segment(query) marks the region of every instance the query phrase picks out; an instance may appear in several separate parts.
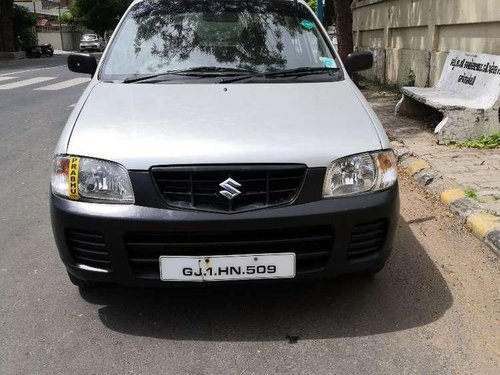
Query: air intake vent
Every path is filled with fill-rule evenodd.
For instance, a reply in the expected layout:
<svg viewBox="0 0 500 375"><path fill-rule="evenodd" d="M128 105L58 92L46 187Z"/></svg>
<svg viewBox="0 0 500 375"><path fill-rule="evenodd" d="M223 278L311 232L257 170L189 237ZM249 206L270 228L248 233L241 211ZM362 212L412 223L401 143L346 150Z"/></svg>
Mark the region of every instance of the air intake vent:
<svg viewBox="0 0 500 375"><path fill-rule="evenodd" d="M105 270L111 270L111 261L109 255L103 236L99 234L72 230L67 231L67 237L71 253L77 264Z"/></svg>
<svg viewBox="0 0 500 375"><path fill-rule="evenodd" d="M330 257L333 244L333 232L330 226L314 226L307 227L250 231L198 232L164 234L158 233L131 233L127 235L125 240L130 263L134 272L144 277L155 278L159 277L159 256L198 256L270 253L292 252L296 253L297 267L297 273L321 269L325 267Z"/></svg>
<svg viewBox="0 0 500 375"><path fill-rule="evenodd" d="M241 166L213 166L158 168L152 170L153 176L158 188L168 205L178 208L222 212L238 212L288 204L296 197L302 185L306 169L305 165L243 165Z"/></svg>
<svg viewBox="0 0 500 375"><path fill-rule="evenodd" d="M356 225L353 230L352 234L351 243L347 254L349 260L354 260L374 256L382 250L385 242L387 230L387 222L384 220L366 224Z"/></svg>

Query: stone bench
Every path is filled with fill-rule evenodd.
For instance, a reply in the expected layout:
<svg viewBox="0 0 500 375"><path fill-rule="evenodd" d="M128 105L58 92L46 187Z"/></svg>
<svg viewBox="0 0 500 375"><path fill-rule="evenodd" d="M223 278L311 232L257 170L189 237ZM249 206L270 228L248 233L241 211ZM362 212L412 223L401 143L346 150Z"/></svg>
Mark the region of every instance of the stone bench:
<svg viewBox="0 0 500 375"><path fill-rule="evenodd" d="M500 56L483 54L474 54L453 50L449 54L444 66L443 72L436 87L432 88L404 87L401 90L403 97L396 107L396 115L419 117L429 114L431 108L440 112L444 117L435 130L440 141L444 142L474 139L500 131Z"/></svg>

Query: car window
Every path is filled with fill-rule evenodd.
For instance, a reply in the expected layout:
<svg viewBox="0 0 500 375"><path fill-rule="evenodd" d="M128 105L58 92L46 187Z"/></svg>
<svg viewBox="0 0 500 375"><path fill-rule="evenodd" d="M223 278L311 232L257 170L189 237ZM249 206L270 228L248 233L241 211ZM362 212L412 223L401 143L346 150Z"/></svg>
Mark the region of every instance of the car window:
<svg viewBox="0 0 500 375"><path fill-rule="evenodd" d="M98 39L97 35L83 35L82 40L83 41L94 41Z"/></svg>
<svg viewBox="0 0 500 375"><path fill-rule="evenodd" d="M132 75L151 74L159 74L170 71L206 67L236 68L261 72L270 72L305 67L317 68L326 67L335 68L339 66L335 56L318 27L310 11L302 4L289 1L275 0L152 0L137 4L128 14L121 26L104 62L101 72L101 79L118 80Z"/></svg>

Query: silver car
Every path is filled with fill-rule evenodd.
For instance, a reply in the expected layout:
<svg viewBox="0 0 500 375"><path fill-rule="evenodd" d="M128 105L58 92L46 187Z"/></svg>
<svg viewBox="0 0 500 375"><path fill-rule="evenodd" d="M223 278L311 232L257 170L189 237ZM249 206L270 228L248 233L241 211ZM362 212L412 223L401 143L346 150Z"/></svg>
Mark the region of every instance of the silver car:
<svg viewBox="0 0 500 375"><path fill-rule="evenodd" d="M106 44L103 38L96 34L84 34L81 39L80 41L80 45L79 46L80 52L82 52L89 51L87 52L96 51L101 52L105 50Z"/></svg>
<svg viewBox="0 0 500 375"><path fill-rule="evenodd" d="M99 65L91 54L69 55L69 69L94 76L69 118L55 151L51 190L51 211L54 235L61 257L74 284L85 288L106 282L130 286L158 286L218 282L255 282L328 278L347 273L377 274L384 266L391 252L399 211L396 159L381 123L348 75L372 67L373 55L362 52L351 54L344 66L317 18L304 1L264 0L136 0L124 15Z"/></svg>

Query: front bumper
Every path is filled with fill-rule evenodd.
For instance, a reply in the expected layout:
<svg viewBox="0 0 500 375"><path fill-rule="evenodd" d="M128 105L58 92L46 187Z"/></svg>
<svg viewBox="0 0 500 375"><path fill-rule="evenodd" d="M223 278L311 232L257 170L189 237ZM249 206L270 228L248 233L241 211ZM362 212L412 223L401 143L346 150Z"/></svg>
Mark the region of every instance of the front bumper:
<svg viewBox="0 0 500 375"><path fill-rule="evenodd" d="M95 50L100 50L101 48L101 46L97 44L80 44L80 49L81 51L88 50L88 51Z"/></svg>
<svg viewBox="0 0 500 375"><path fill-rule="evenodd" d="M161 255L180 255L185 251L196 251L203 255L216 255L218 251L230 254L233 245L236 253L253 253L276 252L276 247L269 251L269 246L278 246L284 252L305 252L298 257L297 279L330 278L338 275L376 269L384 265L390 254L399 216L399 196L397 185L389 190L352 197L322 200L269 209L233 214L228 214L178 210L140 205L140 201L133 205L117 205L74 202L51 195L51 214L54 235L61 259L69 272L80 279L114 283L129 286L152 287L159 286L180 285L159 281L158 250ZM105 252L106 256L98 255L96 262L81 261L80 243L93 260L92 251ZM142 259L146 268L134 260L152 250L156 251L149 260ZM171 253L173 242L178 242L180 237L184 242L175 254ZM99 259L106 259L103 263L104 270L98 271ZM189 242L196 242L196 249L188 248ZM217 246L209 239L216 235ZM208 253L203 253L205 239ZM323 242L313 242L321 236ZM312 258L323 251L322 257Z"/></svg>

